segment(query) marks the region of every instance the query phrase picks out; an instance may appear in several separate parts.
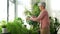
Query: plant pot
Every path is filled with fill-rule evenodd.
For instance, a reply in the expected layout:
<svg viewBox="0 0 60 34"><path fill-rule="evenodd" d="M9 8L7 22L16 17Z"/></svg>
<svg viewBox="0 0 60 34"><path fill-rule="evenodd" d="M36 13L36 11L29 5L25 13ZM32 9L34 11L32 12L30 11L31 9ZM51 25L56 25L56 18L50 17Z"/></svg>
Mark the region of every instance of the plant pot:
<svg viewBox="0 0 60 34"><path fill-rule="evenodd" d="M2 28L2 33L8 33L7 29L6 28Z"/></svg>

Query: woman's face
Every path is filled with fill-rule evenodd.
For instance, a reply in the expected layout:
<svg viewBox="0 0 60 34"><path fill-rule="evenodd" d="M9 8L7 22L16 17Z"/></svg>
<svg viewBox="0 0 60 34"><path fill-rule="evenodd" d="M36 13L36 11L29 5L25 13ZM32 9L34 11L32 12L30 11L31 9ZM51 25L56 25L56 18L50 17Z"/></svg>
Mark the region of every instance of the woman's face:
<svg viewBox="0 0 60 34"><path fill-rule="evenodd" d="M43 6L39 6L39 9L42 10L43 8Z"/></svg>
<svg viewBox="0 0 60 34"><path fill-rule="evenodd" d="M39 7L40 11L42 8L40 5Z"/></svg>

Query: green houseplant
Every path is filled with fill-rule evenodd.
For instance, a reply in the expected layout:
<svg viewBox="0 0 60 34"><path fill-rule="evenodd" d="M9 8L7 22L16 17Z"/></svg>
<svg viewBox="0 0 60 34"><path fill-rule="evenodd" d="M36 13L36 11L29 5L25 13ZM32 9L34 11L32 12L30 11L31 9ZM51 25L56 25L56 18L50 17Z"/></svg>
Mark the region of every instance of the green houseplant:
<svg viewBox="0 0 60 34"><path fill-rule="evenodd" d="M38 34L38 32L32 30L28 30L24 25L23 27L23 20L20 18L15 19L13 22L9 22L5 25L3 25L3 28L8 28L7 29L10 34ZM2 26L0 26L1 27L0 32L2 32ZM6 23L6 22L5 21L5 23ZM6 26L7 27L5 27L5 26Z"/></svg>
<svg viewBox="0 0 60 34"><path fill-rule="evenodd" d="M57 34L58 30L59 30L59 26L60 24L57 18L56 17L54 21L51 16L50 18L49 16L50 20L50 34Z"/></svg>
<svg viewBox="0 0 60 34"><path fill-rule="evenodd" d="M50 20L50 34L54 34L54 21L51 16L50 18L49 16Z"/></svg>
<svg viewBox="0 0 60 34"><path fill-rule="evenodd" d="M54 34L58 34L57 33L59 29L59 26L60 24L57 18L55 18L54 29L54 31L55 29Z"/></svg>
<svg viewBox="0 0 60 34"><path fill-rule="evenodd" d="M2 30L2 27L0 25L0 34L1 34Z"/></svg>
<svg viewBox="0 0 60 34"><path fill-rule="evenodd" d="M20 18L15 19L13 22L8 22L7 24L7 28L10 33L13 34L28 34L28 29L23 26L23 20Z"/></svg>
<svg viewBox="0 0 60 34"><path fill-rule="evenodd" d="M2 22L1 28L2 33L1 31L2 34L7 34L8 32L6 26L6 21L2 20L2 21L1 24Z"/></svg>
<svg viewBox="0 0 60 34"><path fill-rule="evenodd" d="M38 2L34 4L32 8L32 11L27 10L26 8L25 13L25 14L27 17L34 16L38 17L38 16L40 13L39 7L38 6ZM29 25L33 25L33 31L37 31L38 33L39 27L39 23L35 21L27 20L26 20Z"/></svg>

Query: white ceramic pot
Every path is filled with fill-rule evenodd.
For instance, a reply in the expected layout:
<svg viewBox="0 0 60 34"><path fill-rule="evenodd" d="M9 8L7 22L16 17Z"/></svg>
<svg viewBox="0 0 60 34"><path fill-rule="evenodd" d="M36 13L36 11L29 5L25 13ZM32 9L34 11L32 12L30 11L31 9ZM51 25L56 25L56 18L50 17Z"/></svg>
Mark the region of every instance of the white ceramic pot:
<svg viewBox="0 0 60 34"><path fill-rule="evenodd" d="M6 28L2 28L2 33L7 33L7 29Z"/></svg>

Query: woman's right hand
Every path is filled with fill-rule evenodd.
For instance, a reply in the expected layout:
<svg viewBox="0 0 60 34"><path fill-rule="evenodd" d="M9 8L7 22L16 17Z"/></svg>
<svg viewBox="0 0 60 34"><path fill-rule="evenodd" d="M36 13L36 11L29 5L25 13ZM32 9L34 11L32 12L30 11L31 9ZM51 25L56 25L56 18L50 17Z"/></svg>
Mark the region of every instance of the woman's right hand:
<svg viewBox="0 0 60 34"><path fill-rule="evenodd" d="M30 20L30 17L27 17L26 20Z"/></svg>

